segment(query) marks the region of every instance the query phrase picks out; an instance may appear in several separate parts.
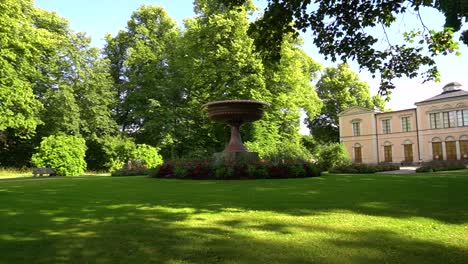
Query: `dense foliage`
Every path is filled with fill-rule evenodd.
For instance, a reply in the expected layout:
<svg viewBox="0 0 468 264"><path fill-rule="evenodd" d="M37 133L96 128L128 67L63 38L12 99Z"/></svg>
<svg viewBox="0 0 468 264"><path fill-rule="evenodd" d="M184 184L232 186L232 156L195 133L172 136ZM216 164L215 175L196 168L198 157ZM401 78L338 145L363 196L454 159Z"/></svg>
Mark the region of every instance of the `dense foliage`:
<svg viewBox="0 0 468 264"><path fill-rule="evenodd" d="M201 106L210 101L228 99L249 99L260 100L271 104L261 121L243 127L243 138L250 150L259 152L262 157L282 156L289 158L310 159L310 154L301 144L299 117L301 108L311 116L318 114L321 103L311 84L320 68L300 47L300 41L285 37L282 60L276 64L263 61L253 45L253 40L247 33L250 24L248 17L255 7L251 4L235 10L226 10L208 0L199 0L194 2L196 16L184 21L185 30L181 31L161 7L143 6L134 12L128 23L127 30L121 31L114 37L108 35L104 55L110 60L116 98L119 103L115 110L117 121L123 131L136 138L136 142L160 147L163 158L205 158L222 149L227 140L228 131L225 125L212 122L201 110Z"/></svg>
<svg viewBox="0 0 468 264"><path fill-rule="evenodd" d="M351 70L348 65L345 63L339 65L335 68L331 67L325 69L321 77L316 86L316 90L319 97L322 101L323 105L319 114L308 118L307 123L311 133L317 141L325 143L339 142L339 113L353 106L361 106L370 109L385 110L385 101L379 96L371 96L369 85L365 82L360 80L359 75Z"/></svg>
<svg viewBox="0 0 468 264"><path fill-rule="evenodd" d="M381 81L380 92L386 95L394 86L391 80L404 76L412 78L418 75L421 67L427 71L423 74L426 80L433 80L438 78L438 71L433 56L457 52L459 43L454 40L454 33L462 28L463 19L468 19L468 5L466 1L455 0L431 1L421 0L367 1L361 0L345 1L327 0L321 1L299 0L269 0L266 8L262 17L253 23L250 32L255 38L256 46L263 51L264 56L270 58L279 58L284 36L291 33L298 37L298 30L310 30L319 52L335 61L339 58L343 61L353 59L357 61L363 69L367 69L375 75L379 74ZM417 16L421 21L422 30L411 29L404 33L405 44L392 44L386 30L397 22L397 16L403 14ZM443 29L439 31L427 28L419 12L421 8L435 8L446 16L446 22ZM251 0L220 0L222 6L228 9L248 4ZM375 45L379 40L380 35L370 30L377 27L382 28L384 33L387 37L387 44L380 49ZM461 41L468 45L468 29L461 33Z"/></svg>
<svg viewBox="0 0 468 264"><path fill-rule="evenodd" d="M309 1L271 1L266 13L257 21L250 20L256 8L251 0L230 1L228 5L221 0L194 0L195 16L184 21L182 30L162 7L145 5L134 11L125 28L114 36L107 35L104 50L92 47L86 34L72 31L67 20L54 13L34 7L31 0L5 0L0 3L0 112L0 166L31 166L31 157L43 139L71 135L84 139L86 147L85 159L88 169L114 171L137 162L148 168L154 167L169 159L194 158L204 159L223 149L228 137L228 127L208 119L201 106L210 101L228 99L255 99L271 104L260 121L242 126L244 144L251 150L258 152L262 158L278 162L285 160L311 160L318 157L327 169L345 161L344 153L330 147L321 148L324 142L337 142L337 113L353 105L384 108L382 98L370 96L368 87L344 64L324 70L316 88L312 85L320 76L321 66L303 51L295 29L311 28L317 34L316 43L322 53L333 58L353 58L372 71L381 71L383 89L391 87L390 80L403 74L413 76L419 65L432 65L430 60L408 47L393 47L385 51L374 50L368 46L376 39L352 29L392 24L396 12L403 12L402 1L394 1L388 4L360 1L317 1L316 10L305 11ZM457 50L448 30L441 32L431 32L426 39L434 43L429 48L429 55ZM459 9L451 9L446 3L433 4L448 17L447 23L456 31L460 29L459 17L464 15ZM301 113L307 114L314 138L301 136L299 120ZM262 43L272 43L270 51L279 56L266 56L257 49ZM425 32L408 32L405 36L410 43ZM414 9L430 3L417 1L409 5ZM429 68L428 77L435 76L435 68ZM361 9L345 9L354 3ZM331 20L329 25L319 24L326 18ZM284 15L283 10L301 11ZM269 29L274 29L270 35L262 33ZM231 8L233 3L242 4Z"/></svg>
<svg viewBox="0 0 468 264"><path fill-rule="evenodd" d="M149 168L154 168L159 165L163 163L163 161L162 156L158 153L159 149L145 144L138 144L133 154L133 158L136 162L138 167L140 165Z"/></svg>
<svg viewBox="0 0 468 264"><path fill-rule="evenodd" d="M320 165L323 170L328 170L333 167L347 165L351 163L344 145L339 143L333 143L321 146L318 155L318 161Z"/></svg>
<svg viewBox="0 0 468 264"><path fill-rule="evenodd" d="M51 168L56 171L56 175L63 176L74 176L82 174L86 168L85 156L86 148L85 141L82 137L74 136L59 135L55 136L53 135L43 139L37 152L32 157L32 161L35 166L45 168Z"/></svg>

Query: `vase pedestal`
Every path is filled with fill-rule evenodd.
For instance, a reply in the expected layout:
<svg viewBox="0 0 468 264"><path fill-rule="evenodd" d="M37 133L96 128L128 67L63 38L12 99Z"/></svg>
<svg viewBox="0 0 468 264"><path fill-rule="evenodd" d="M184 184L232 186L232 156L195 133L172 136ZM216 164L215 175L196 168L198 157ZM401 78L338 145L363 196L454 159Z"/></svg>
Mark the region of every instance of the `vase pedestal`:
<svg viewBox="0 0 468 264"><path fill-rule="evenodd" d="M259 156L257 152L218 152L213 154L213 160L215 164L226 164L245 163L249 163L247 164L255 163L259 160Z"/></svg>

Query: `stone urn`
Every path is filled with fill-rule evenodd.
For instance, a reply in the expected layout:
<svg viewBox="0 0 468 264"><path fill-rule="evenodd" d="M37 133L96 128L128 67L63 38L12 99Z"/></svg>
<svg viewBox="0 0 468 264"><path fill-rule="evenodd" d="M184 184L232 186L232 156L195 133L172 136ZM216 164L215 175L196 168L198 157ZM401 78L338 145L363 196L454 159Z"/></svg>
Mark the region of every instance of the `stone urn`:
<svg viewBox="0 0 468 264"><path fill-rule="evenodd" d="M204 105L203 104L203 109L207 111L210 119L218 122L222 122L229 125L231 129L230 141L222 152L214 154L215 162L235 162L241 160L249 162L254 162L258 160L258 153L254 152L249 152L248 150L243 144L240 132L240 129L242 125L248 122L252 122L258 120L262 117L265 108L269 104L251 100L226 100L222 101L218 101L210 102Z"/></svg>

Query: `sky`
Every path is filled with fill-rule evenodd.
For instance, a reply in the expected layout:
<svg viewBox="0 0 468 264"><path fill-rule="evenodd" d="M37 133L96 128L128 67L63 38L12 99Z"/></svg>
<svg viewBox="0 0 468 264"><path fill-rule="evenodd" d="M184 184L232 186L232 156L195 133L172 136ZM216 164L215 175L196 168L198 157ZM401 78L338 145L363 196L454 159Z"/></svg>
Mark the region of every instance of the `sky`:
<svg viewBox="0 0 468 264"><path fill-rule="evenodd" d="M168 13L182 28L184 19L194 16L193 9L193 0L69 0L35 0L35 6L47 10L55 12L69 21L72 29L76 31L85 32L92 38L92 46L103 47L105 34L110 32L113 36L120 30L125 29L126 24L132 13L142 4L158 5L164 7ZM444 85L450 82L458 82L464 85L464 89L468 91L468 46L460 44L461 56L450 55L436 58L436 62L441 73L441 83L427 82L423 84L420 77L413 79L402 78L394 80L396 88L390 97L387 107L393 110L400 110L415 107L413 103L424 100L441 93ZM387 35L391 37L392 44L397 43L402 33L422 26L415 16L407 14L403 17L399 18L394 27L387 30ZM321 63L323 67L334 67L337 63L326 61L313 44L313 38L309 32L303 34L304 42L303 48L312 58ZM427 28L441 29L444 23L444 16L433 9L423 9L420 14ZM351 69L359 73L361 79L369 83L372 94L377 94L379 83L379 79L372 79L371 75L365 71L360 72L357 63L350 62ZM266 5L266 0L254 0L255 4L262 8ZM374 33L384 39L383 30L375 29ZM387 45L383 40L379 45Z"/></svg>

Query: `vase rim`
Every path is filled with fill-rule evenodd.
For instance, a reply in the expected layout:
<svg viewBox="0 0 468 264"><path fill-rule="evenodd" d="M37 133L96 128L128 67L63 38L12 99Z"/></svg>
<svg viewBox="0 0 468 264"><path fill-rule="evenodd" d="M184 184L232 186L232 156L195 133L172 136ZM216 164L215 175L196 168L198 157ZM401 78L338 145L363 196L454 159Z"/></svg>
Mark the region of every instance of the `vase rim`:
<svg viewBox="0 0 468 264"><path fill-rule="evenodd" d="M245 103L258 104L263 106L266 107L270 106L270 104L263 102L254 100L240 99L235 99L233 100L226 100L214 101L206 103L207 104L202 105L202 108L205 108L214 105L230 103Z"/></svg>

